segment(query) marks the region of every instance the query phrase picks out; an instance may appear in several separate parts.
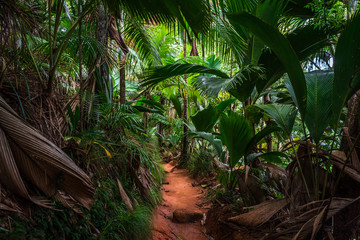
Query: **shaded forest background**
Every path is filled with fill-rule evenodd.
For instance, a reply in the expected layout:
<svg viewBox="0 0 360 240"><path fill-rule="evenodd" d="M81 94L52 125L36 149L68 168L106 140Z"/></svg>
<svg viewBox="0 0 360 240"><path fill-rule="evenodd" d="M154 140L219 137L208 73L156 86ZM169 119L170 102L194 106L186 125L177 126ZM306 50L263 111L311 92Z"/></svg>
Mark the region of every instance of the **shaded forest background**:
<svg viewBox="0 0 360 240"><path fill-rule="evenodd" d="M133 1L57 0L0 1L0 184L0 237L6 239L145 239L151 236L151 210L161 202L160 188L164 173L160 164L161 159L175 160L200 179L212 178L220 184L208 192L214 208L221 208L218 203L232 205L232 215L223 219L232 230L244 227L258 234L258 227L265 229L260 232L265 239L359 239L360 180L359 115L360 17L358 13L358 1L249 0L245 1L221 0L173 0Z"/></svg>

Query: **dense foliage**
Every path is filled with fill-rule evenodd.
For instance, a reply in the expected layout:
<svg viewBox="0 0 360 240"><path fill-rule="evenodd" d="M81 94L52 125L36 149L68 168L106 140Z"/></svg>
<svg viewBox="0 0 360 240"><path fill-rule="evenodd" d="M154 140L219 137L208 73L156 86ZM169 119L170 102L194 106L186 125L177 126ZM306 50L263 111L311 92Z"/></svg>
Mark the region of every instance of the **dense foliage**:
<svg viewBox="0 0 360 240"><path fill-rule="evenodd" d="M90 0L12 1L0 1L0 144L0 168L5 171L0 181L6 188L0 189L1 237L35 239L81 239L88 238L119 239L145 239L151 235L151 211L160 201L159 187L162 181L161 158L180 159L179 163L200 179L216 175L220 186L213 191L216 199L227 203L235 203L238 216L230 220L235 224L255 227L272 222L266 236L270 239L321 239L326 236L338 239L351 239L357 236L360 224L358 215L348 214L359 207L360 152L359 147L360 132L359 117L360 18L357 1L215 0L98 1ZM269 215L260 214L256 210L245 213L241 209L256 204L264 208ZM339 227L343 220L350 224Z"/></svg>

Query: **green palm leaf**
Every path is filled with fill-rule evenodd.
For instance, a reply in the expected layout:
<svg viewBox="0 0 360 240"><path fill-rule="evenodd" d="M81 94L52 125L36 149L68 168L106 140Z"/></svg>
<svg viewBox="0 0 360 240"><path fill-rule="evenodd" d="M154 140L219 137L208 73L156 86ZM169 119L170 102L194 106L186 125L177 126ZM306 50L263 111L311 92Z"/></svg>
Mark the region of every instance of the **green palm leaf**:
<svg viewBox="0 0 360 240"><path fill-rule="evenodd" d="M143 81L141 83L141 87L153 87L167 79L170 78L186 74L195 74L202 73L211 74L223 78L228 78L227 74L226 74L221 71L217 69L207 67L202 65L196 64L185 63L185 64L176 63L172 64L169 64L165 66L152 68L146 74Z"/></svg>
<svg viewBox="0 0 360 240"><path fill-rule="evenodd" d="M227 148L229 152L230 158L229 165L233 168L238 162L245 153L246 147L249 142L253 136L252 128L250 124L244 117L237 114L233 112L229 112L229 114L221 117L219 127L220 125L220 131L221 139L223 143Z"/></svg>
<svg viewBox="0 0 360 240"><path fill-rule="evenodd" d="M134 48L136 49L138 54L140 55L142 59L147 60L150 64L157 65L161 65L161 60L160 55L156 47L155 42L151 39L153 38L146 28L143 24L139 22L134 20L130 20L125 29L124 34L128 42L132 42L134 44Z"/></svg>
<svg viewBox="0 0 360 240"><path fill-rule="evenodd" d="M218 156L219 158L222 154L222 141L219 139L215 137L217 136L211 133L205 132L192 132L191 135L192 135L196 138L201 138L208 141L214 148L215 149Z"/></svg>
<svg viewBox="0 0 360 240"><path fill-rule="evenodd" d="M349 98L360 88L360 77L359 73L360 65L360 30L359 32L360 24L360 13L358 12L348 24L345 29L342 33L338 41L336 48L335 58L334 75L333 89L332 100L332 108L333 112L332 119L333 124L337 123L340 117L341 110L344 105Z"/></svg>
<svg viewBox="0 0 360 240"><path fill-rule="evenodd" d="M311 25L303 27L299 28L287 35L286 36L297 55L300 61L306 60L309 56L318 51L331 44L331 36L333 36L339 31L336 29L329 32L323 29L315 28ZM263 66L266 70L266 78L260 79L256 82L256 86L259 93L263 92L267 88L281 77L286 71L284 66L276 55L270 49L266 49L262 54L259 60L259 64Z"/></svg>
<svg viewBox="0 0 360 240"><path fill-rule="evenodd" d="M309 130L312 137L318 144L323 133L328 125L330 121L331 101L328 100L331 99L332 86L334 77L334 73L331 71L316 71L305 74L307 86L307 106L306 110L305 121L306 125ZM285 81L291 95L293 95L293 89L292 89L288 79L285 80Z"/></svg>
<svg viewBox="0 0 360 240"><path fill-rule="evenodd" d="M222 91L228 91L232 95L241 101L245 101L251 94L255 86L256 81L262 73L262 68L252 65L246 65L241 67L241 68L234 76L230 78L226 78L210 76L200 76L195 79L194 82L195 87L197 88L208 96L215 97Z"/></svg>
<svg viewBox="0 0 360 240"><path fill-rule="evenodd" d="M251 32L260 40L271 48L280 60L284 66L290 77L291 82L294 87L297 102L296 103L300 112L304 115L306 110L306 84L305 79L300 63L296 54L289 42L276 28L262 21L256 17L244 12L237 14L227 16L232 24L237 24L241 25L245 27Z"/></svg>
<svg viewBox="0 0 360 240"><path fill-rule="evenodd" d="M174 95L171 95L170 98L171 101L174 106L175 109L177 113L180 118L182 117L182 105L178 97Z"/></svg>
<svg viewBox="0 0 360 240"><path fill-rule="evenodd" d="M268 126L266 127L255 135L250 141L246 147L246 151L245 152L246 154L250 152L257 143L265 137L273 132L282 130L282 128L278 126Z"/></svg>
<svg viewBox="0 0 360 240"><path fill-rule="evenodd" d="M213 128L217 121L219 117L220 112L214 107L210 104L208 107L198 112L193 116L190 117L197 131L202 132L212 132Z"/></svg>
<svg viewBox="0 0 360 240"><path fill-rule="evenodd" d="M266 112L269 116L273 118L277 125L282 128L282 129L289 137L291 134L292 130L297 113L297 111L294 107L290 105L271 104L268 104L264 105L260 105L256 107L258 107Z"/></svg>
<svg viewBox="0 0 360 240"><path fill-rule="evenodd" d="M202 110L197 112L195 115L190 117L197 131L202 132L200 131L207 132L212 132L214 127L218 120L220 116L221 112L222 112L231 104L236 100L234 99L230 99L223 101L220 103L215 107L211 105Z"/></svg>
<svg viewBox="0 0 360 240"><path fill-rule="evenodd" d="M247 157L247 161L248 163L252 161L257 158L261 158L266 162L278 164L282 164L283 163L282 159L284 158L287 159L288 157L285 153L274 151L275 152L259 153L253 153L248 155Z"/></svg>
<svg viewBox="0 0 360 240"><path fill-rule="evenodd" d="M189 0L154 0L150 1L136 0L122 0L118 1L108 0L102 0L108 8L115 16L119 16L121 11L124 10L132 17L142 19L149 23L164 23L175 22L176 20L184 27L190 26L191 30L196 34L201 32L205 32L209 29L211 21L211 16L209 2L202 0L197 1Z"/></svg>

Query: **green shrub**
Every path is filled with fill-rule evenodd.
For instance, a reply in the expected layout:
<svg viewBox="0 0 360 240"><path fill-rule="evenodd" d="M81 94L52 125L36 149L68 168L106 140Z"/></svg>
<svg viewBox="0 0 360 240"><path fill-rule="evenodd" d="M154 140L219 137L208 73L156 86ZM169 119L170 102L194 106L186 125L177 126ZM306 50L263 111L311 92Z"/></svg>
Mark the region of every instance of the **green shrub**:
<svg viewBox="0 0 360 240"><path fill-rule="evenodd" d="M193 152L188 162L187 163L186 167L194 177L203 177L210 176L208 175L214 171L214 170L212 162L214 158L214 157L212 153L209 149L200 149L197 151Z"/></svg>

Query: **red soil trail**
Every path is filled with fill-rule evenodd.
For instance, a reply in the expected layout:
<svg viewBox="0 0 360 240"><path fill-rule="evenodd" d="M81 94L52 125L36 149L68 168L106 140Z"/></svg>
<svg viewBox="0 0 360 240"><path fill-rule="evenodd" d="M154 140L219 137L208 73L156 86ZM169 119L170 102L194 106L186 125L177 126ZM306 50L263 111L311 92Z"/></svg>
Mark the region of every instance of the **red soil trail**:
<svg viewBox="0 0 360 240"><path fill-rule="evenodd" d="M189 211L200 211L206 214L207 210L198 206L202 204L205 191L197 184L195 180L191 178L186 170L176 168L170 163L164 164L166 174L164 183L169 183L163 185L162 195L163 197L163 203L158 207L154 213L153 220L154 225L153 234L153 240L174 240L178 239L183 240L209 240L202 232L203 227L200 221L191 223L177 223L172 221L173 213L176 209L185 209Z"/></svg>

